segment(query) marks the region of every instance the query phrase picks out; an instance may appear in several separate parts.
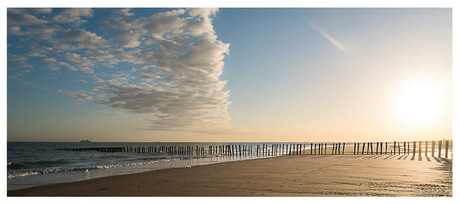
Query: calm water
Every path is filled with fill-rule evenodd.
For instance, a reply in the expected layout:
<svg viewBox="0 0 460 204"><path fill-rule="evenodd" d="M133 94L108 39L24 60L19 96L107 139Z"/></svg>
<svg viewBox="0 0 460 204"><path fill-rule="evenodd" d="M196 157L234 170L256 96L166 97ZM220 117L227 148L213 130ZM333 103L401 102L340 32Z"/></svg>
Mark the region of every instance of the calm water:
<svg viewBox="0 0 460 204"><path fill-rule="evenodd" d="M185 168L193 166L242 160L270 157L274 155L261 154L256 152L258 144L254 143L95 143L23 143L7 142L7 189L10 190L55 183L59 183L83 180L114 175L118 175L142 172L154 170L173 168ZM197 156L172 155L165 152L151 153L111 152L85 151L73 151L57 150L55 149L70 148L103 147L143 147L146 149L150 146L158 147L163 146L201 146L208 150L209 145L217 146L230 144L244 146L248 148L248 154L240 156L238 155L230 156L219 153L205 154ZM271 150L271 143L267 143L269 147ZM263 144L259 144L261 148Z"/></svg>

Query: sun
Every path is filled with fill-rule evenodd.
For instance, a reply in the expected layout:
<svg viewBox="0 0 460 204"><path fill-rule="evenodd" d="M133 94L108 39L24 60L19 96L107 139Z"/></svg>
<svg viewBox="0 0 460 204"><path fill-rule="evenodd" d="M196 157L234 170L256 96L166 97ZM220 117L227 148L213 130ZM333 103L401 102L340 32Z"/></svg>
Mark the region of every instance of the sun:
<svg viewBox="0 0 460 204"><path fill-rule="evenodd" d="M409 82L402 87L399 92L396 103L398 115L402 120L409 123L424 124L433 121L437 119L442 109L443 105L443 100L442 89L435 83L424 79Z"/></svg>

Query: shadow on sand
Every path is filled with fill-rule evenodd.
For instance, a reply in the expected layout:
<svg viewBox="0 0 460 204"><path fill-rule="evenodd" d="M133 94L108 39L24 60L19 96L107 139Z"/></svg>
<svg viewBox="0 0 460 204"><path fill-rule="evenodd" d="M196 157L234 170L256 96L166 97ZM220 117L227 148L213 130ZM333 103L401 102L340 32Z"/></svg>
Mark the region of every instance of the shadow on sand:
<svg viewBox="0 0 460 204"><path fill-rule="evenodd" d="M427 156L409 155L356 155L350 154L352 155L341 155L341 156L349 158L353 158L370 159L375 159L382 158L385 160L393 160L391 159L404 160L409 159L413 161L423 161L432 162L432 160L436 160L435 161L440 163L444 161L447 162L451 162L451 160L449 159L434 157Z"/></svg>

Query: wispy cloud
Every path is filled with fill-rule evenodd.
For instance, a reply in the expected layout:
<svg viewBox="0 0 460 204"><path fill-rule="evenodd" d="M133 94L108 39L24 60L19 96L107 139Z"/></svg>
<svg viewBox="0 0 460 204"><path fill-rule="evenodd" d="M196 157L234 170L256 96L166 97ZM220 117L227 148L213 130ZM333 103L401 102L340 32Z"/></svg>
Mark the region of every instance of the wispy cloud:
<svg viewBox="0 0 460 204"><path fill-rule="evenodd" d="M89 18L93 17L93 10L89 8L69 8L71 9L66 9L62 11L59 15L57 15L52 18L54 22L69 23L79 25L79 24L87 22L86 20L82 19L82 17L89 17Z"/></svg>
<svg viewBox="0 0 460 204"><path fill-rule="evenodd" d="M350 50L345 46L334 38L321 28L315 24L311 22L309 22L310 26L314 28L317 31L325 38L331 43L338 48L343 51L347 53L351 53L351 50Z"/></svg>
<svg viewBox="0 0 460 204"><path fill-rule="evenodd" d="M89 95L86 94L84 90L81 90L73 92L68 91L59 89L58 91L62 94L73 98L75 100L81 102L87 100L92 100L93 97Z"/></svg>

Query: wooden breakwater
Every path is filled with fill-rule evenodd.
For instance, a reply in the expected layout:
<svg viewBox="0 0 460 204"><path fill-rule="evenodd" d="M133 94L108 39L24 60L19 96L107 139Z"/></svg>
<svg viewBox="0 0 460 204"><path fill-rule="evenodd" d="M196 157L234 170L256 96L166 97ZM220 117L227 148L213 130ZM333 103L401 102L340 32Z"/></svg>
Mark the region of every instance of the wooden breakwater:
<svg viewBox="0 0 460 204"><path fill-rule="evenodd" d="M218 154L228 156L278 156L301 155L331 155L352 154L356 155L371 154L390 154L394 155L399 154L409 154L416 155L417 152L421 156L423 151L427 157L430 153L432 157L444 155L445 158L449 158L449 150L452 150L452 140L444 140L440 141L396 142L376 142L354 143L280 143L244 144L230 144L208 145L162 145L140 146L110 147L95 147L73 148L61 148L55 150L78 151L120 152L130 153L180 155L189 156L213 155ZM353 146L353 152L349 149Z"/></svg>
<svg viewBox="0 0 460 204"><path fill-rule="evenodd" d="M395 141L391 142L380 142L354 143L353 148L353 154L359 155L360 154L375 154L406 155L411 155L439 157L450 158L449 154L452 154L452 140L441 140L439 141L409 141L399 142Z"/></svg>
<svg viewBox="0 0 460 204"><path fill-rule="evenodd" d="M57 150L76 151L91 151L108 152L124 152L124 147L85 147L83 148L64 148L54 149Z"/></svg>
<svg viewBox="0 0 460 204"><path fill-rule="evenodd" d="M164 145L142 146L110 147L91 147L69 148L60 148L54 150L77 151L88 151L111 152L143 153L144 154L152 153L172 155L181 155L194 156L219 154L229 156L245 156L249 155L260 156L274 156L297 155L315 155L338 154L345 154L345 143L268 143L263 143L261 144L250 144L246 145L242 144L232 144L210 145L206 146L202 145Z"/></svg>

